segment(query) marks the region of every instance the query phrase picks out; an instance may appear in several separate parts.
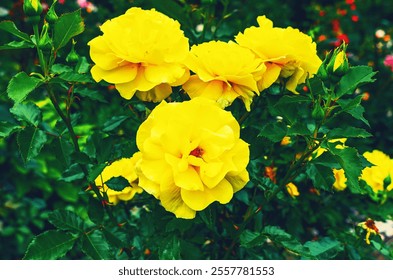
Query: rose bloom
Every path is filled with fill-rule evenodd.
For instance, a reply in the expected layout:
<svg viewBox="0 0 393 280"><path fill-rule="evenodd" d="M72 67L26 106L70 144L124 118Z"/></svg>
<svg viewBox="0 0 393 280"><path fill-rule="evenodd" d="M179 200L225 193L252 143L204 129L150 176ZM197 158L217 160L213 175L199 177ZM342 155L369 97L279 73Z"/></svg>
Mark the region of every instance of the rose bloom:
<svg viewBox="0 0 393 280"><path fill-rule="evenodd" d="M255 56L250 50L244 48L233 42L212 41L193 46L186 62L187 67L195 73L182 87L188 94L192 98L199 96L210 98L218 102L222 108L229 106L236 98L240 98L244 103L248 111L250 111L250 105L255 94L259 95L257 84L257 80L261 79L262 75L266 68L262 61Z"/></svg>
<svg viewBox="0 0 393 280"><path fill-rule="evenodd" d="M157 102L162 100L170 95L172 91L171 86L177 86L182 84L189 78L189 70L184 66L183 61L187 56L189 49L188 39L184 35L178 22L154 10L143 10L139 8L131 8L124 14L111 20L106 21L100 28L104 34L93 39L89 42L91 58L95 64L91 70L94 80L98 82L102 80L114 84L122 97L130 100L135 93L141 100Z"/></svg>
<svg viewBox="0 0 393 280"><path fill-rule="evenodd" d="M365 168L362 172L360 179L364 180L372 189L375 193L381 191L385 190L385 181L387 185L386 188L387 191L391 191L393 188L393 184L392 180L393 176L393 160L389 156L378 150L374 150L371 152L365 152L363 155L369 162L373 164L373 166Z"/></svg>
<svg viewBox="0 0 393 280"><path fill-rule="evenodd" d="M240 127L236 120L231 113L221 109L214 100L198 97L189 101L178 103L168 103L164 101L153 110L146 121L142 123L137 132L137 145L143 157L138 165L139 185L147 192L155 196L166 210L173 213L179 218L191 219L195 217L197 211L201 211L215 201L226 205L232 198L234 193L242 189L249 180L249 176L246 167L249 161L249 148L247 143L240 139Z"/></svg>
<svg viewBox="0 0 393 280"><path fill-rule="evenodd" d="M334 181L333 188L337 191L343 191L345 188L346 190L347 184L346 186L347 179L345 175L345 173L343 169L333 169L333 173L335 178L335 183Z"/></svg>
<svg viewBox="0 0 393 280"><path fill-rule="evenodd" d="M316 44L312 41L311 37L291 27L285 28L281 28L273 27L272 21L263 16L259 16L257 19L259 27L253 26L245 29L243 33L239 33L235 38L236 42L240 45L250 49L265 62L267 69L262 79L258 81L258 89L261 91L269 87L278 80L286 80L286 88L293 93L297 93L296 89L297 85L305 82L307 76L312 77L317 71L322 62L317 55Z"/></svg>
<svg viewBox="0 0 393 280"><path fill-rule="evenodd" d="M141 155L139 152L134 154L131 158L123 158L114 162L109 165L105 167L101 174L95 179L95 183L100 189L101 193L106 193L108 200L109 204L116 204L120 201L126 201L130 200L134 197L136 193L141 193L143 190L139 187L137 183L138 177L135 170L137 162L141 159ZM109 188L105 183L105 182L114 177L118 177L121 176L128 180L130 184L127 188L126 186L122 191L116 191Z"/></svg>

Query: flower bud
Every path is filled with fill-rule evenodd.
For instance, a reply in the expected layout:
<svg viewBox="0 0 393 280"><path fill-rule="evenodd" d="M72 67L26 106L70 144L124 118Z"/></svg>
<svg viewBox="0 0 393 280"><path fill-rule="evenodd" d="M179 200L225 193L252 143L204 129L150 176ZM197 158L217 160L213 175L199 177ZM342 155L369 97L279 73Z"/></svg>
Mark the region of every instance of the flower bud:
<svg viewBox="0 0 393 280"><path fill-rule="evenodd" d="M39 16L42 12L43 9L41 4L39 0L24 0L23 4L23 8L24 12L27 17Z"/></svg>
<svg viewBox="0 0 393 280"><path fill-rule="evenodd" d="M79 60L79 56L75 50L75 46L76 42L75 40L72 40L72 47L70 53L67 55L66 60L69 63L77 63Z"/></svg>
<svg viewBox="0 0 393 280"><path fill-rule="evenodd" d="M312 118L315 120L319 121L323 119L325 115L325 113L323 109L319 103L316 103L314 108L312 112Z"/></svg>
<svg viewBox="0 0 393 280"><path fill-rule="evenodd" d="M47 22L51 23L49 24L53 24L57 21L58 17L58 16L55 11L55 8L54 8L57 1L58 0L55 0L49 9L47 13L45 18Z"/></svg>
<svg viewBox="0 0 393 280"><path fill-rule="evenodd" d="M335 49L331 58L326 68L328 74L332 75L338 78L340 78L346 74L349 68L348 60L346 54L346 50L347 46L344 42L341 46Z"/></svg>
<svg viewBox="0 0 393 280"><path fill-rule="evenodd" d="M52 41L48 34L48 31L49 25L46 21L43 26L43 27L40 38L38 44L39 48L42 50L47 51L51 50L52 46Z"/></svg>

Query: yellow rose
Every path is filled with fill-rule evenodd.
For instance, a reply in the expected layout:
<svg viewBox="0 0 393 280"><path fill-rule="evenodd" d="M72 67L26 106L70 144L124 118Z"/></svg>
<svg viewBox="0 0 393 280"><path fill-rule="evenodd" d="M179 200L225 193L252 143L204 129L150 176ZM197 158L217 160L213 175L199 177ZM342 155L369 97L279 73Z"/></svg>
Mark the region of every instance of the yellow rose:
<svg viewBox="0 0 393 280"><path fill-rule="evenodd" d="M370 167L366 167L362 172L360 179L364 180L372 189L375 193L380 191L384 191L385 180L389 180L389 184L386 188L387 192L393 189L393 184L392 180L393 176L393 160L389 156L378 150L374 150L371 152L365 152L363 155L368 161L374 165Z"/></svg>
<svg viewBox="0 0 393 280"><path fill-rule="evenodd" d="M117 204L120 200L127 201L132 199L136 193L140 193L144 190L138 186L137 181L138 179L135 168L137 163L141 158L141 154L139 152L134 154L131 158L124 158L114 162L106 167L102 172L95 180L95 184L99 187L101 192L106 194L108 198L110 204ZM104 183L113 177L119 177L120 175L129 181L130 185L121 191L116 191L109 188Z"/></svg>
<svg viewBox="0 0 393 280"><path fill-rule="evenodd" d="M215 201L225 204L231 200L235 192L243 188L249 180L249 176L246 167L249 161L249 148L247 143L240 139L240 129L239 125L231 113L221 109L214 101L200 97L180 103L168 103L164 101L156 107L138 129L137 136L137 145L143 157L138 165L139 185L147 192L155 196L166 210L172 212L179 218L193 219L197 211L201 211Z"/></svg>
<svg viewBox="0 0 393 280"><path fill-rule="evenodd" d="M335 178L335 183L334 181L333 188L337 191L342 191L347 187L346 182L347 182L347 178L346 177L343 169L333 169L333 173Z"/></svg>
<svg viewBox="0 0 393 280"><path fill-rule="evenodd" d="M262 75L266 68L262 61L255 56L251 51L232 42L210 41L212 42L203 43L192 47L186 63L187 67L196 74L191 76L189 80L182 86L191 98L202 96L217 101L223 109L228 106L237 98L240 98L244 103L248 111L250 111L250 105L255 94L259 95L257 84L257 80L261 79Z"/></svg>
<svg viewBox="0 0 393 280"><path fill-rule="evenodd" d="M291 92L296 93L296 86L304 82L308 76L313 76L317 71L322 62L317 55L316 49L316 45L309 36L292 27L284 28L273 27L272 21L263 16L259 16L257 19L260 27L248 27L243 33L239 33L235 38L237 43L242 46L249 48L259 57L265 62L267 69L262 79L258 81L258 89L261 91L269 87L279 79L287 79L286 84L286 88Z"/></svg>
<svg viewBox="0 0 393 280"><path fill-rule="evenodd" d="M184 66L183 61L187 57L189 50L188 40L181 29L178 22L154 10L143 10L139 8L131 8L124 14L111 20L106 21L101 27L102 35L95 38L89 42L91 58L95 64L91 70L94 80L98 82L102 80L114 84L122 97L129 100L136 92L139 98L146 101L158 102L169 96L172 91L171 87L183 84L189 78L189 70Z"/></svg>

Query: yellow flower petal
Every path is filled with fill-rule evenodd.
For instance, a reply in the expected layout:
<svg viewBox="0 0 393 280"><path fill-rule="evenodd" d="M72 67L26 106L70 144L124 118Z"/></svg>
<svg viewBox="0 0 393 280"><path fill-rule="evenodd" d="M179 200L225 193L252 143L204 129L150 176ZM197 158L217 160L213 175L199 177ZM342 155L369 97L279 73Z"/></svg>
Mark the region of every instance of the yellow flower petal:
<svg viewBox="0 0 393 280"><path fill-rule="evenodd" d="M224 178L216 187L212 188L207 188L203 191L195 191L187 190L183 188L181 190L181 196L183 200L186 204L188 206L192 209L198 211L205 209L209 205L216 200L222 204L226 204L231 200L233 196L233 192L232 185Z"/></svg>

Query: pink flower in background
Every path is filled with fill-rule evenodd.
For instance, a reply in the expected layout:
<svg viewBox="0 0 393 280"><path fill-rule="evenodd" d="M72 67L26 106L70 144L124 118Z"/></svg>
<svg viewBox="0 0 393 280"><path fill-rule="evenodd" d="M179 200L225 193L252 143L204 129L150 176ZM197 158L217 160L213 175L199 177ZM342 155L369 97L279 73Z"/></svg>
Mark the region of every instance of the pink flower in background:
<svg viewBox="0 0 393 280"><path fill-rule="evenodd" d="M393 70L393 55L388 55L385 57L384 64L384 65L390 68L392 72Z"/></svg>
<svg viewBox="0 0 393 280"><path fill-rule="evenodd" d="M92 3L86 0L78 0L76 1L80 8L84 8L89 13L93 12L97 10L97 7Z"/></svg>
<svg viewBox="0 0 393 280"><path fill-rule="evenodd" d="M65 0L59 0L58 3L60 4L64 4L65 2Z"/></svg>

